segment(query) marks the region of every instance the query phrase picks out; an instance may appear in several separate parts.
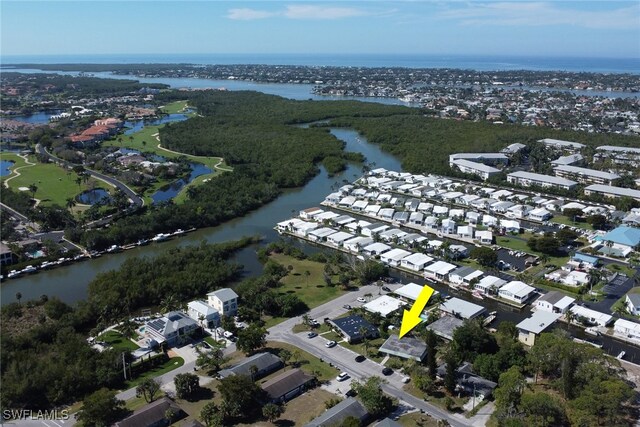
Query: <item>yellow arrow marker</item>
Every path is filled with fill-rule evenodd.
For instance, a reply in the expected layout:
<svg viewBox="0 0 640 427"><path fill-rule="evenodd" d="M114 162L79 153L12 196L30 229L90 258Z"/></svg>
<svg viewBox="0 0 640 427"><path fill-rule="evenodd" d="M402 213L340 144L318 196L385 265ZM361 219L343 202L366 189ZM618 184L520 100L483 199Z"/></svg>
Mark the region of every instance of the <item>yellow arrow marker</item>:
<svg viewBox="0 0 640 427"><path fill-rule="evenodd" d="M404 310L400 331L399 338L401 338L413 329L421 322L421 318L419 317L430 298L435 290L426 284L421 291L416 301L410 310Z"/></svg>

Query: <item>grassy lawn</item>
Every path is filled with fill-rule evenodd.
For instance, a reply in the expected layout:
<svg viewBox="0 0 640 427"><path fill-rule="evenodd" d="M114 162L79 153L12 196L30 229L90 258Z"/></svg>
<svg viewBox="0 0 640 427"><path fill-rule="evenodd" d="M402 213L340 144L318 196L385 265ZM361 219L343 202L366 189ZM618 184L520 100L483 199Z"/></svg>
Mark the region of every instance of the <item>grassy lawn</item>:
<svg viewBox="0 0 640 427"><path fill-rule="evenodd" d="M570 226L576 227L587 230L593 230L593 228L589 223L585 222L573 222L570 218L563 215L558 215L553 217L550 221L551 222L555 223L564 224Z"/></svg>
<svg viewBox="0 0 640 427"><path fill-rule="evenodd" d="M182 113L184 109L188 106L188 102L186 101L177 101L172 103L171 103L161 107L162 111L168 114L171 114ZM190 113L191 116L194 113Z"/></svg>
<svg viewBox="0 0 640 427"><path fill-rule="evenodd" d="M98 341L103 341L112 346L115 350L120 351L134 351L140 347L130 340L123 337L122 333L112 330L111 330L97 337Z"/></svg>
<svg viewBox="0 0 640 427"><path fill-rule="evenodd" d="M633 277L636 273L635 269L625 265L615 264L607 264L605 268L613 272L622 273L626 275L628 277Z"/></svg>
<svg viewBox="0 0 640 427"><path fill-rule="evenodd" d="M540 252L534 251L529 248L527 244L527 240L532 236L526 233L518 236L525 240L521 240L513 237L505 236L498 236L496 243L501 246L508 249L525 252L529 254L533 254L539 256L544 255ZM550 256L548 263L557 265L561 266L565 264L569 261L569 257L567 256L560 257Z"/></svg>
<svg viewBox="0 0 640 427"><path fill-rule="evenodd" d="M127 400L125 406L128 410L134 411L146 405L147 405L147 403L144 398L145 397L140 396L142 397L136 397L132 399ZM154 401L159 399L165 396L165 393L161 390L160 389L155 397L154 395Z"/></svg>
<svg viewBox="0 0 640 427"><path fill-rule="evenodd" d="M73 197L90 188L100 188L111 189L111 187L102 181L90 178L86 185L84 182L79 185L75 182L77 176L74 172L68 171L52 163L37 163L34 157L30 155L29 160L36 165L25 167L19 170L20 175L10 179L8 183L9 187L16 190L21 187L27 187L34 183L38 188L35 194L35 198L40 199L43 205L51 205L56 204L65 207L67 198ZM24 163L24 160L20 159Z"/></svg>
<svg viewBox="0 0 640 427"><path fill-rule="evenodd" d="M282 349L286 349L293 353L295 351L300 354L299 361L299 368L310 374L317 373L317 378L321 381L326 381L335 378L335 377L339 371L334 367L329 366L328 362L321 362L320 359L307 352L287 343L269 341L267 344L267 350L277 354ZM289 362L289 364L293 364L293 358ZM327 349L329 352L331 349Z"/></svg>
<svg viewBox="0 0 640 427"><path fill-rule="evenodd" d="M281 281L284 285L276 290L281 294L290 293L294 293L311 308L313 308L336 298L344 293L338 286L332 287L327 286L324 282L323 275L325 264L307 260L301 260L282 254L271 254L270 259L286 267L290 265L294 268ZM304 272L309 271L308 277Z"/></svg>
<svg viewBox="0 0 640 427"><path fill-rule="evenodd" d="M13 172L16 168L20 168L27 165L23 157L20 156L16 153L7 153L3 152L1 158L4 161L10 161L14 163L10 169L11 173L3 178L3 180L12 176L15 173Z"/></svg>
<svg viewBox="0 0 640 427"><path fill-rule="evenodd" d="M412 383L404 385L403 389L414 396L424 400L437 406L446 411L446 406L445 402L447 398L446 394L442 391L437 391L432 395L428 395L415 387ZM454 402L453 407L453 412L462 413L463 411L462 407L469 399L468 397L464 397L460 398L452 396Z"/></svg>
<svg viewBox="0 0 640 427"><path fill-rule="evenodd" d="M402 426L409 427L414 427L418 426L423 427L438 427L438 423L437 420L425 414L422 414L418 411L401 416L398 421Z"/></svg>
<svg viewBox="0 0 640 427"><path fill-rule="evenodd" d="M134 379L126 382L124 389L128 389L136 386L144 380L148 378L154 378L164 374L184 365L184 359L177 357L173 357L168 360L163 364L157 366L150 370L145 372L141 375Z"/></svg>
<svg viewBox="0 0 640 427"><path fill-rule="evenodd" d="M351 344L347 342L340 342L339 344L359 354L365 355L368 358L377 362L381 362L385 355L377 353L377 349L386 341L384 338L378 338L373 340L369 340L368 347L369 354L366 355L364 345L361 343L355 344Z"/></svg>

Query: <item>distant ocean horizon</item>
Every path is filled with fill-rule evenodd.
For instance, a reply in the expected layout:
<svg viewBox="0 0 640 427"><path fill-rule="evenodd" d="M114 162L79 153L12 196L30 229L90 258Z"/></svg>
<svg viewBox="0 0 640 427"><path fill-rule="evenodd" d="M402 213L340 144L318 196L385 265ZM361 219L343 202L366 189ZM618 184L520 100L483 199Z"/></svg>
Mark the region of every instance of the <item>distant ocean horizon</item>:
<svg viewBox="0 0 640 427"><path fill-rule="evenodd" d="M512 70L623 73L640 74L640 58L602 58L568 57L474 55L378 54L102 54L79 54L77 55L0 55L0 64L4 67L13 64L29 63L36 64L70 64L81 63L104 64L153 63L183 63L205 65L218 64L222 65L243 64L320 66L365 67L443 68L466 69L481 71L508 71Z"/></svg>

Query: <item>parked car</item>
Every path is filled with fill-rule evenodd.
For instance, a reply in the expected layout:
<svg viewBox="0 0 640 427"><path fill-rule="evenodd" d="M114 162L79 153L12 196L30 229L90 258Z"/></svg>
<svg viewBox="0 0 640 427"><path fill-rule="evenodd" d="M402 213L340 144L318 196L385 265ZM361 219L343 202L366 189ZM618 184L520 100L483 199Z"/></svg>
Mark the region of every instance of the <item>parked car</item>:
<svg viewBox="0 0 640 427"><path fill-rule="evenodd" d="M325 344L325 345L327 348L331 348L337 345L336 341L330 340L332 341L327 341Z"/></svg>
<svg viewBox="0 0 640 427"><path fill-rule="evenodd" d="M367 359L366 358L366 357L362 355L358 355L357 357L356 355L355 361L360 363L361 362L362 362Z"/></svg>
<svg viewBox="0 0 640 427"><path fill-rule="evenodd" d="M362 297L358 297L357 300L358 302L362 303L366 303L366 299Z"/></svg>
<svg viewBox="0 0 640 427"><path fill-rule="evenodd" d="M383 375L388 376L392 374L393 372L392 368L386 367L382 370Z"/></svg>
<svg viewBox="0 0 640 427"><path fill-rule="evenodd" d="M386 286L382 286L382 288L381 289L387 292L391 292L391 289L390 288Z"/></svg>
<svg viewBox="0 0 640 427"><path fill-rule="evenodd" d="M342 306L344 307L342 308L349 310L353 309L352 308L352 306L347 304Z"/></svg>
<svg viewBox="0 0 640 427"><path fill-rule="evenodd" d="M357 393L355 390L351 389L349 389L345 394L346 397L354 397L358 394Z"/></svg>
<svg viewBox="0 0 640 427"><path fill-rule="evenodd" d="M307 335L308 338L313 338L317 336L318 336L318 334L314 332L308 332Z"/></svg>
<svg viewBox="0 0 640 427"><path fill-rule="evenodd" d="M349 378L349 374L345 372L341 372L336 378L337 381L340 382L347 380Z"/></svg>

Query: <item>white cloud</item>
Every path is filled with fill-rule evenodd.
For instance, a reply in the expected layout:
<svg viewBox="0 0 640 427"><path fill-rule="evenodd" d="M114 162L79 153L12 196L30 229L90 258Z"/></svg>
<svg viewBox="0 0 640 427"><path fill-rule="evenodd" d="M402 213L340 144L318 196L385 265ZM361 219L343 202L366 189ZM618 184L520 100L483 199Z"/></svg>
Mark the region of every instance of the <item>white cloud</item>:
<svg viewBox="0 0 640 427"><path fill-rule="evenodd" d="M362 9L342 7L334 7L310 5L289 5L283 13L287 18L294 19L339 19L367 15L368 13Z"/></svg>
<svg viewBox="0 0 640 427"><path fill-rule="evenodd" d="M278 14L277 12L272 12L247 8L237 8L233 9L229 9L227 17L230 19L237 20L254 20L265 19L274 16Z"/></svg>
<svg viewBox="0 0 640 427"><path fill-rule="evenodd" d="M248 8L235 8L228 11L227 18L235 20L257 20L270 18L278 16L282 16L289 19L298 20L331 20L370 15L382 15L392 13L393 11L374 13L359 8L332 6L308 5L287 5L284 10L272 11L260 10Z"/></svg>
<svg viewBox="0 0 640 427"><path fill-rule="evenodd" d="M466 8L449 9L438 14L440 18L456 20L465 25L533 26L566 25L596 29L637 29L640 21L640 3L635 2L630 6L609 10L583 10L564 8L560 8L548 2L496 2L494 3L476 3L466 4ZM563 5L572 4L568 2Z"/></svg>

